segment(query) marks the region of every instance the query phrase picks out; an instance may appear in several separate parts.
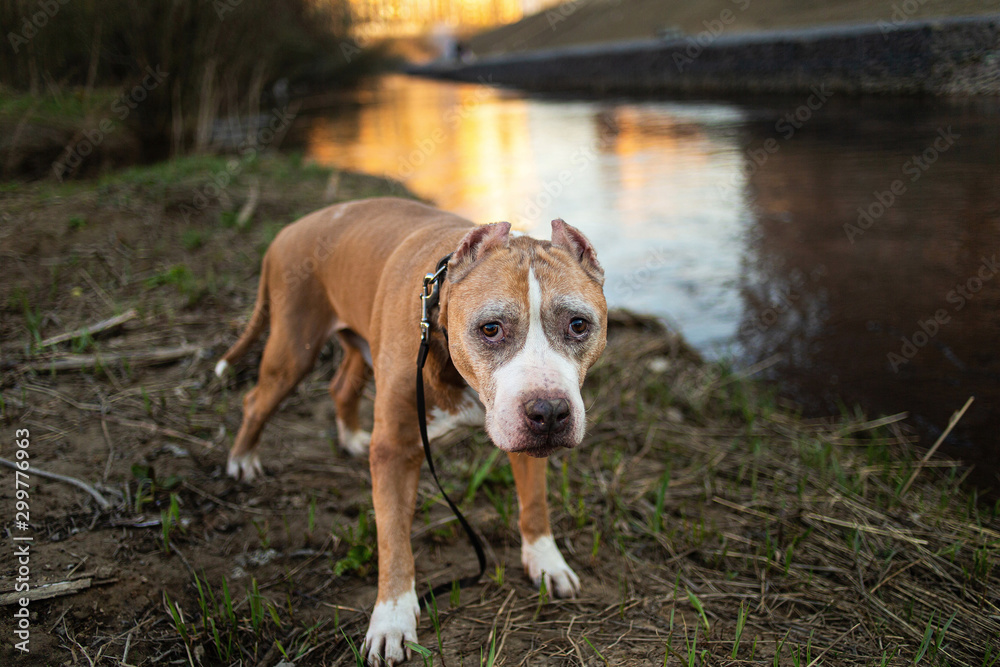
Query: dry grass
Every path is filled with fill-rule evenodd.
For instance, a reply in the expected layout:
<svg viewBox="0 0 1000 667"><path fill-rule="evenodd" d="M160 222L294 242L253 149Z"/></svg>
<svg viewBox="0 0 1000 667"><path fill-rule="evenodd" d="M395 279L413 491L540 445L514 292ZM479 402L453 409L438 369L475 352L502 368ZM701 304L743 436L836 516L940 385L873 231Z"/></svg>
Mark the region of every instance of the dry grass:
<svg viewBox="0 0 1000 667"><path fill-rule="evenodd" d="M577 601L542 601L520 572L513 478L480 432L437 453L442 476L488 544L492 576L422 615L420 637L434 664L448 665L819 665L996 664L1000 651L1000 517L961 485L964 472L954 461L932 460L905 493L901 491L919 462L901 416L870 420L860 414L825 420L804 419L768 387L703 361L675 334L644 318L618 313L613 319L608 350L587 379L590 431L584 447L551 458L550 495L556 537L586 588ZM32 372L19 362L41 358L29 342L111 316L98 306L137 307L140 317L109 338L84 341L88 352L122 354L184 343L221 351L247 313L256 286L251 267L275 226L255 221L244 229L215 224L216 208L189 222L160 200L174 192L138 178L96 190L10 197L6 212L42 211L67 217L79 208L86 216L86 245L25 227L16 252L17 272L7 275L2 388L4 426L29 425L35 437L33 465L92 483L114 506L103 512L79 490L51 483L39 497L35 529L39 581L92 575L93 590L34 604L37 653L17 664L275 664L284 650L299 665L354 664L350 643L362 638L375 591L374 542L367 465L346 458L320 431L330 420L326 389L338 355L332 348L270 423L263 442L268 476L252 487L232 483L221 474L225 448L240 417L239 399L252 383L255 365L244 364L232 385L211 379L212 353L157 367L132 367L123 360L65 373ZM413 537L421 588L471 570L472 553L432 484L423 479ZM282 181L266 170L252 173L267 194L261 217L282 222ZM326 181L293 176L295 206L321 200ZM188 265L194 285L149 282L167 265ZM154 215L160 234L126 233ZM234 602L231 617L221 601L224 581ZM6 580L14 562L4 549L0 570ZM222 660L212 623L230 650ZM182 242L191 229L200 231L199 243ZM0 619L0 636L10 636L9 619ZM43 354L71 352L79 340ZM33 274L52 281L32 287ZM0 663L15 659L6 645Z"/></svg>
<svg viewBox="0 0 1000 667"><path fill-rule="evenodd" d="M674 619L665 629L675 654L683 654L698 632L699 662L731 662L740 606L749 610L738 660L772 659L776 645L783 645L782 664L806 664L820 657L829 664L907 664L916 661L929 628L936 631L922 661L943 664L991 664L1000 653L996 560L1000 549L1000 522L960 488L961 470L954 462L936 461L904 496L901 492L916 462L897 418L866 421L861 417L832 420L803 420L773 399L768 388L695 361L673 337L628 330L617 334L611 353L595 371L592 440L618 444L610 468L580 469L581 479L595 479L602 506L614 510L600 528L619 542L622 557L639 581L659 580L660 585L643 586L642 603ZM700 599L709 623L700 625L687 594ZM651 616L649 641L665 633ZM659 512L658 486L669 479ZM751 653L755 636L759 638L757 655Z"/></svg>

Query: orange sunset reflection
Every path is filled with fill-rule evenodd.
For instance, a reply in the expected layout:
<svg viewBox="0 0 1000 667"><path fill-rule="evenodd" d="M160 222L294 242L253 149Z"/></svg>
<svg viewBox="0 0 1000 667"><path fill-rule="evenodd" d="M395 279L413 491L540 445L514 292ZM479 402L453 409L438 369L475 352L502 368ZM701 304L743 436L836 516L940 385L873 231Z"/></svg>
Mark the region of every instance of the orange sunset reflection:
<svg viewBox="0 0 1000 667"><path fill-rule="evenodd" d="M686 334L700 345L729 339L740 308L732 286L740 273L738 241L750 217L740 196L745 182L740 151L730 130L741 114L726 105L564 100L529 97L487 86L451 84L399 76L380 78L358 103L312 120L305 137L307 158L322 164L384 176L402 182L409 190L441 207L479 223L505 220L539 238L548 238L551 219L559 217L584 230L601 250L601 260L607 272L606 291L611 304L684 320ZM722 194L719 183L734 184Z"/></svg>
<svg viewBox="0 0 1000 667"><path fill-rule="evenodd" d="M616 105L603 110L590 102L550 104L524 99L492 87L448 84L388 76L379 81L371 102L311 121L307 138L307 156L317 163L382 175L403 182L410 190L444 208L480 222L507 220L524 230L554 217L572 216L580 224L613 224L618 235L639 224L648 235L650 210L665 218L696 218L704 206L707 184L732 174L718 174L719 141L706 135L690 114L673 117L645 109L642 105ZM673 236L678 230L665 225L656 236ZM723 160L725 172L737 168Z"/></svg>
<svg viewBox="0 0 1000 667"><path fill-rule="evenodd" d="M403 182L408 188L445 208L483 221L505 219L513 206L506 193L520 192L536 179L532 149L527 130L527 110L523 100L503 97L498 90L479 86L395 85L399 81L389 77L381 82L380 102L330 118L314 119L308 134L308 157L319 163L381 175Z"/></svg>

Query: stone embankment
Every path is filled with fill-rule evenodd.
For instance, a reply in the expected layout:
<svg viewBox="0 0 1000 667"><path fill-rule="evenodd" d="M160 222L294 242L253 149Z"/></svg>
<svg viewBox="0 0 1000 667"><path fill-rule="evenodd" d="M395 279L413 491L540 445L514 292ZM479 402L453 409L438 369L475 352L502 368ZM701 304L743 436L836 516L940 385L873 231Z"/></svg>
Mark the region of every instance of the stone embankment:
<svg viewBox="0 0 1000 667"><path fill-rule="evenodd" d="M818 85L839 93L920 94L943 95L966 94L1000 95L1000 15L981 17L839 26L729 34L721 20L696 35L674 36L667 39L624 42L497 55L459 64L441 61L409 69L410 73L437 78L504 85L535 91L641 94L684 91L718 94L771 92L802 93Z"/></svg>

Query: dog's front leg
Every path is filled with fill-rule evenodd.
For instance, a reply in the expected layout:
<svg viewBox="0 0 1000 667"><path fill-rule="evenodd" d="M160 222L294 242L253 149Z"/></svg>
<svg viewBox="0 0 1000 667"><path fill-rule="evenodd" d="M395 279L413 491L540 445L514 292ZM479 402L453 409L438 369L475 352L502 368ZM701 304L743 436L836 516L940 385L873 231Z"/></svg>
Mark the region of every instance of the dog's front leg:
<svg viewBox="0 0 1000 667"><path fill-rule="evenodd" d="M510 453L509 458L514 475L518 497L520 514L519 523L522 540L522 565L534 584L540 586L543 580L547 591L553 596L562 598L573 597L580 592L581 587L579 577L566 563L552 536L549 519L546 478L547 459L531 457L525 454Z"/></svg>
<svg viewBox="0 0 1000 667"><path fill-rule="evenodd" d="M368 665L395 665L410 657L411 652L405 643L417 641L417 625L419 618L419 607L414 584L415 571L410 539L410 533L415 507L420 467L425 456L417 443L401 440L398 433L388 433L376 423L370 447L370 458L378 547L378 594L363 649Z"/></svg>

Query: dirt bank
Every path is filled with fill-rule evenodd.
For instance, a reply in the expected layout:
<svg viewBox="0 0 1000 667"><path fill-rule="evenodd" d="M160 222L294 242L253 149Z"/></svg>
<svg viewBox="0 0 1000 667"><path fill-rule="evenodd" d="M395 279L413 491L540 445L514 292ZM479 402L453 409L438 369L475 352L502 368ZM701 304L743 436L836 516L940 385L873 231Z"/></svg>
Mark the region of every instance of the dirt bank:
<svg viewBox="0 0 1000 667"><path fill-rule="evenodd" d="M374 530L366 461L351 460L336 445L327 387L340 353L332 346L268 426L261 446L267 475L251 486L224 477L225 452L240 421L240 399L255 379L254 354L224 383L210 373L216 357L235 338L253 303L261 253L280 226L329 201L402 191L392 183L271 158L242 166L218 195L205 196L229 166L222 158L198 158L115 174L96 182L5 184L0 189L4 274L0 282L2 458L15 458L14 430L28 429L31 467L79 479L97 490L108 506L67 483L31 477L28 530L14 524L14 474L0 467L4 534L31 537L31 586L68 582L62 595L30 603L30 654L14 650L14 605L0 614L0 663L7 665L276 665L284 652L297 665L354 665L351 644L363 637L376 585ZM516 503L510 470L480 432L438 452L441 475L489 546L490 576L479 585L437 601L439 613L423 612L419 637L435 664L793 664L862 665L957 664L994 665L1000 655L1000 518L961 489L962 467L948 460L917 467L903 416L871 421L859 412L834 420L803 420L764 386L699 359L677 335L644 318L618 314L612 320L608 350L587 380L590 432L583 447L551 458L550 491L555 533L586 588L580 600L540 601L520 570ZM421 588L470 571L473 556L429 479L421 482L413 539ZM119 327L44 346L46 339L135 309L135 315ZM10 539L0 544L0 594L11 592L18 566ZM173 350L174 358L157 363L139 355ZM77 369L55 370L68 359Z"/></svg>

